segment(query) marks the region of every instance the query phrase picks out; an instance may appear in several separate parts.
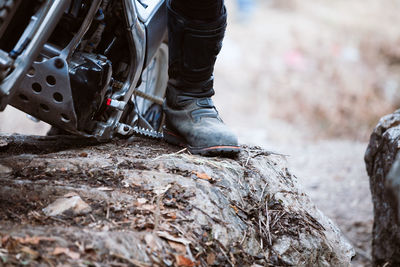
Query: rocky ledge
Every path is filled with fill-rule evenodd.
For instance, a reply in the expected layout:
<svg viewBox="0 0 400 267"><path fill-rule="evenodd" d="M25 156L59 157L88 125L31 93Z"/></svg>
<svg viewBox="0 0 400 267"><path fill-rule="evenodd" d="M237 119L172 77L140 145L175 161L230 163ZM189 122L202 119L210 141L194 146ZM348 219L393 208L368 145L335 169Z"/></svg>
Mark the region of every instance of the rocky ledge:
<svg viewBox="0 0 400 267"><path fill-rule="evenodd" d="M288 171L285 157L252 147L245 147L239 157L235 159L198 157L161 142L140 138L95 145L93 141L63 137L55 138L11 135L0 136L0 263L7 265L21 264L115 266L298 266L348 266L355 252L333 223L319 211L298 184L297 178Z"/></svg>

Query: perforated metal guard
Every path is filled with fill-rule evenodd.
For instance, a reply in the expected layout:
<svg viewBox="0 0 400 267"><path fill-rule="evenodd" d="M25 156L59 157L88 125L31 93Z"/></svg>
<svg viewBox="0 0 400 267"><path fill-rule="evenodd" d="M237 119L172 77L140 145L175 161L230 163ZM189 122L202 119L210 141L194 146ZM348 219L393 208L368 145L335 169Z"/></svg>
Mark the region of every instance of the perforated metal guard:
<svg viewBox="0 0 400 267"><path fill-rule="evenodd" d="M77 126L77 119L73 102L67 63L64 59L57 57L40 62L35 62L22 82L20 87L11 100L11 105L41 120L53 125L76 132Z"/></svg>

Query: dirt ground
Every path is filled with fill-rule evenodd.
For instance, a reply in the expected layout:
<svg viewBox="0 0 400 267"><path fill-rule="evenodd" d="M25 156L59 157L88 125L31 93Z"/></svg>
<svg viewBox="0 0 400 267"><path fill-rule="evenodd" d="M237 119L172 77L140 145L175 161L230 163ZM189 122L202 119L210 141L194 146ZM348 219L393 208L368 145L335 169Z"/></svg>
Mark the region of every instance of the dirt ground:
<svg viewBox="0 0 400 267"><path fill-rule="evenodd" d="M195 156L165 143L137 137L89 146L91 141L69 137L60 138L14 135L0 136L0 260L6 266L22 265L35 266L160 266L304 266L348 266L355 251L330 219L321 213L310 198L298 185L298 179L288 171L285 158L255 147L244 146L239 156L234 158L207 158Z"/></svg>
<svg viewBox="0 0 400 267"><path fill-rule="evenodd" d="M358 255L354 260L354 266L369 266L372 219L372 205L370 199L369 184L363 159L369 136L380 117L393 111L400 106L400 86L400 37L399 22L400 2L393 0L340 0L336 1L318 0L255 0L254 12L246 15L239 12L233 1L227 2L230 20L224 46L216 66L216 92L215 101L224 119L238 135L242 143L257 145L289 155L288 160L294 172L318 207L335 221L355 247ZM0 131L43 134L49 128L45 123L35 124L14 110L8 109L0 117Z"/></svg>

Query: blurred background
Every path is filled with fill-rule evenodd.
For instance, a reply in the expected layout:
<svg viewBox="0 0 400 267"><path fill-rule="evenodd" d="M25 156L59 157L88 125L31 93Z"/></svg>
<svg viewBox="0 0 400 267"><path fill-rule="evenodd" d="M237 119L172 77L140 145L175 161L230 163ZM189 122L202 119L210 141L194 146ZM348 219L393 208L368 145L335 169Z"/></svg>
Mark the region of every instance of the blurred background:
<svg viewBox="0 0 400 267"><path fill-rule="evenodd" d="M256 145L286 155L292 172L298 177L299 182L321 210L335 221L356 249L357 254L353 266L370 266L371 232L373 220L369 183L363 158L371 132L381 117L400 108L400 19L400 1L396 0L234 0L227 1L230 20L224 46L216 67L216 102L224 119L238 134L242 143Z"/></svg>
<svg viewBox="0 0 400 267"><path fill-rule="evenodd" d="M354 246L358 254L354 260L354 266L369 266L372 219L372 207L369 189L369 181L364 167L363 157L371 131L381 117L400 107L400 15L400 0L226 0L229 16L229 24L223 48L216 66L215 102L225 122L231 126L238 135L241 143L260 146L266 149L287 155L291 170L319 208L336 222ZM25 115L9 107L0 116L0 131L10 133L45 134L49 126L43 123L33 123Z"/></svg>

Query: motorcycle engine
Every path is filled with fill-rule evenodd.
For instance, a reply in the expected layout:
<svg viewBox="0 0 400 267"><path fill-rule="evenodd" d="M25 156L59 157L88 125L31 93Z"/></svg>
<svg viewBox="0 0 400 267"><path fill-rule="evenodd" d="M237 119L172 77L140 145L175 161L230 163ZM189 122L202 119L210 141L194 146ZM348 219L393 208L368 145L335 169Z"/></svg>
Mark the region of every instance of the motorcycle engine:
<svg viewBox="0 0 400 267"><path fill-rule="evenodd" d="M78 119L78 128L81 129L90 130L95 114L104 101L106 95L109 90L112 72L112 66L111 61L104 56L96 54L83 53L79 52L74 54L74 55L70 62L69 67L70 80L75 109Z"/></svg>
<svg viewBox="0 0 400 267"><path fill-rule="evenodd" d="M121 1L103 0L100 8L97 12L95 18L69 61L69 73L74 106L78 121L78 130L90 133L94 126L96 115L104 109L105 98L112 93L111 77L118 80L123 81L125 78L127 66L127 56L126 51L128 51L125 31L123 17L123 7ZM71 4L70 9L66 12L58 25L56 30L51 37L50 42L59 47L65 47L74 36L80 27L86 15L91 4L90 0L74 0Z"/></svg>

